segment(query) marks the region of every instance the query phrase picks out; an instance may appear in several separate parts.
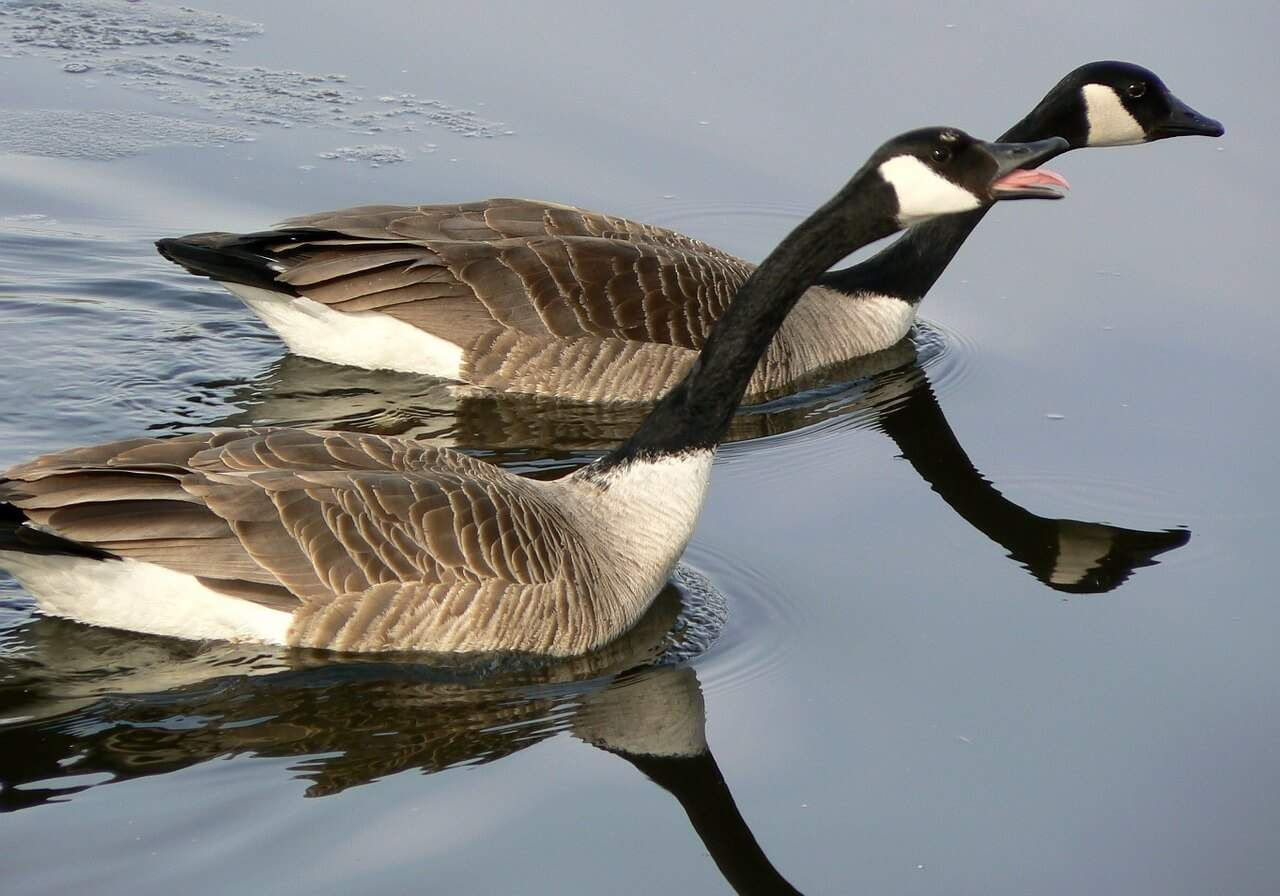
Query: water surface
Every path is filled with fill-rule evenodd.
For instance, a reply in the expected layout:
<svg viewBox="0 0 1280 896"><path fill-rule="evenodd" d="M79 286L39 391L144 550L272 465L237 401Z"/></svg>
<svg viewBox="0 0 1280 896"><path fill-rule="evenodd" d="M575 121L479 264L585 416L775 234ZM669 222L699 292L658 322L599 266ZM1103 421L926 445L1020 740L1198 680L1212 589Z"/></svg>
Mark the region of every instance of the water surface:
<svg viewBox="0 0 1280 896"><path fill-rule="evenodd" d="M375 201L453 201L512 194L564 201L668 225L756 260L890 134L927 123L951 123L985 136L1002 132L1073 66L1102 57L1152 66L1185 101L1227 124L1228 137L1072 154L1054 163L1076 186L1068 201L996 208L929 296L912 339L805 392L740 414L679 577L636 631L603 653L569 663L467 667L170 642L39 618L17 584L0 577L0 825L7 892L556 893L748 892L982 894L1275 892L1280 686L1274 647L1280 612L1267 562L1276 529L1277 318L1271 272L1276 216L1275 7L1084 3L1050 12L1010 3L944 4L925 12L880 5L649 4L557 11L534 4L268 4L210 0L193 9L122 0L0 1L0 352L8 361L0 402L0 464L75 444L228 425L313 424L406 435L456 446L537 476L563 475L627 432L639 414L474 395L424 378L350 371L293 357L229 295L159 259L150 241L176 232L256 228L293 213Z"/></svg>

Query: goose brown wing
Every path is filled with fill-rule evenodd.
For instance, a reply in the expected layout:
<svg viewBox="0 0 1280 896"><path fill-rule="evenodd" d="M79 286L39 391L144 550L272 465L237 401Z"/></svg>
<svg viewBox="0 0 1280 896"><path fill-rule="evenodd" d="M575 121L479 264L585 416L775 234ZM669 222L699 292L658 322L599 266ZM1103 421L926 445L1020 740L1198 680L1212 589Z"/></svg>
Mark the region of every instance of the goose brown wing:
<svg viewBox="0 0 1280 896"><path fill-rule="evenodd" d="M426 205L370 205L293 217L281 223L282 229L307 228L338 232L357 239L370 240L407 238L422 241L492 242L515 237L597 237L626 242L651 244L735 262L740 259L709 244L672 230L562 204L518 198L495 198L470 203Z"/></svg>
<svg viewBox="0 0 1280 896"><path fill-rule="evenodd" d="M575 578L586 555L565 515L532 484L466 456L397 439L358 434L279 430L236 430L161 440L136 440L53 454L10 470L0 482L0 499L21 509L30 520L64 538L90 544L121 557L146 560L194 575L230 593L290 611L327 607L330 623L339 597L342 610L374 625L367 608L350 596L368 593L371 601L401 587L459 615L471 600L494 596L513 586L564 585Z"/></svg>
<svg viewBox="0 0 1280 896"><path fill-rule="evenodd" d="M290 219L278 231L253 235L282 269L275 279L307 297L343 311L380 311L465 347L504 328L539 338L562 339L583 336L700 348L710 328L753 268L750 264L699 241L664 229L573 208L521 200L493 200L465 205L406 207L373 206Z"/></svg>
<svg viewBox="0 0 1280 896"><path fill-rule="evenodd" d="M118 557L150 562L199 577L212 587L289 612L300 604L296 593L283 585L280 577L254 560L233 530L231 521L218 516L186 488L193 455L219 444L219 433L163 440L137 439L69 450L40 457L6 471L0 479L0 500L19 509L29 522L70 541L95 547ZM301 556L294 556L295 575L314 583ZM244 516L264 513L266 508L243 507Z"/></svg>

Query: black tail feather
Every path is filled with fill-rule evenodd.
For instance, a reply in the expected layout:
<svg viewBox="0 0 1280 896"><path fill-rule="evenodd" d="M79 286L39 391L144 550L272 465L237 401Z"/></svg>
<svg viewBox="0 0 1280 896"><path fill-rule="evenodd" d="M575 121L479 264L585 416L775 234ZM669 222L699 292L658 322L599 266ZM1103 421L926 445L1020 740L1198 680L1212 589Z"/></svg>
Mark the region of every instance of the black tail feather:
<svg viewBox="0 0 1280 896"><path fill-rule="evenodd" d="M291 295L298 295L293 287L276 279L281 270L270 246L288 239L288 231L266 231L261 233L239 234L211 232L157 240L155 245L161 255L192 273L220 281L236 283L262 288Z"/></svg>
<svg viewBox="0 0 1280 896"><path fill-rule="evenodd" d="M0 551L9 551L29 554L74 556L100 560L119 559L116 555L91 545L73 541L32 527L25 524L27 518L20 508L8 503L0 502Z"/></svg>

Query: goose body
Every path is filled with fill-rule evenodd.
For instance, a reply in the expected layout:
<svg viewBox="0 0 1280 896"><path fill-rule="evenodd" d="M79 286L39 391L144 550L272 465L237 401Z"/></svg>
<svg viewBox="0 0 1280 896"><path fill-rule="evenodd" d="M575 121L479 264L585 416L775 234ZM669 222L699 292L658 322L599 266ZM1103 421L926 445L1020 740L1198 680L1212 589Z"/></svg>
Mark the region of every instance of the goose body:
<svg viewBox="0 0 1280 896"><path fill-rule="evenodd" d="M247 234L208 233L158 241L162 254L191 271L215 279L243 300L297 354L343 365L434 375L496 390L544 395L579 401L654 401L683 378L734 294L756 266L693 237L636 221L549 202L503 198L455 205L367 206L292 218L273 230ZM921 225L879 255L859 265L825 274L807 288L763 355L744 395L749 402L777 395L835 364L888 348L907 335L923 297L985 212L985 204L969 202L970 211ZM1024 142L1062 136L1072 148L1144 142L1182 134L1221 134L1221 126L1179 102L1153 73L1123 62L1088 64L1071 73L1001 139ZM907 156L894 176L906 178L929 169ZM932 216L924 213L900 221L911 226Z"/></svg>
<svg viewBox="0 0 1280 896"><path fill-rule="evenodd" d="M273 329L293 353L341 365L433 375L491 389L594 402L655 400L686 376L714 324L755 265L676 232L586 210L527 199L492 199L460 205L374 206L293 218L274 231L242 235L194 235L159 244L166 255L194 270L216 264L200 252L216 253L220 275L255 282L220 281ZM862 291L853 302L832 288L813 286L806 290L764 355L746 392L751 399L770 395L827 366L893 346L907 334L916 314L912 302Z"/></svg>
<svg viewBox="0 0 1280 896"><path fill-rule="evenodd" d="M528 479L462 454L395 438L289 429L230 430L166 439L140 439L52 454L9 470L0 481L0 559L38 599L44 611L96 624L182 637L261 641L340 650L507 651L569 656L597 648L630 628L660 591L691 536L708 482L713 455L775 334L810 282L843 255L926 214L955 213L1006 198L1057 198L1062 179L1050 172L1024 170L1063 148L1059 138L1032 144L987 144L950 129L928 129L904 135L881 147L836 197L795 229L741 285L709 333L692 371L669 390L627 441L591 465L552 483ZM891 163L905 155L923 162L907 172Z"/></svg>
<svg viewBox="0 0 1280 896"><path fill-rule="evenodd" d="M649 603L626 597L659 592L690 538L709 478L711 450L698 450L600 471L590 467L566 478L547 482L516 476L464 454L371 435L279 429L226 431L164 440L135 440L53 455L8 471L5 492L25 495L18 501L31 525L114 557L0 551L0 561L35 595L45 612L99 625L154 634L371 651L417 645L441 652L508 650L566 655L585 652L631 626Z"/></svg>

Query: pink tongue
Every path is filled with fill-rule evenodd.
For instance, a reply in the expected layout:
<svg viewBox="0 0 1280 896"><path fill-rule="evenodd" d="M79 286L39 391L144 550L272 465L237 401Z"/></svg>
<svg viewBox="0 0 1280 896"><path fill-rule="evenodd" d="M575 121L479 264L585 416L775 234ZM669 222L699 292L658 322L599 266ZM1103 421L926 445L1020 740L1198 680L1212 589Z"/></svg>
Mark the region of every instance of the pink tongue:
<svg viewBox="0 0 1280 896"><path fill-rule="evenodd" d="M1071 189L1065 178L1049 169L1038 168L1036 169L1019 169L993 183L993 188L1014 188L1039 186L1058 187L1064 190Z"/></svg>

